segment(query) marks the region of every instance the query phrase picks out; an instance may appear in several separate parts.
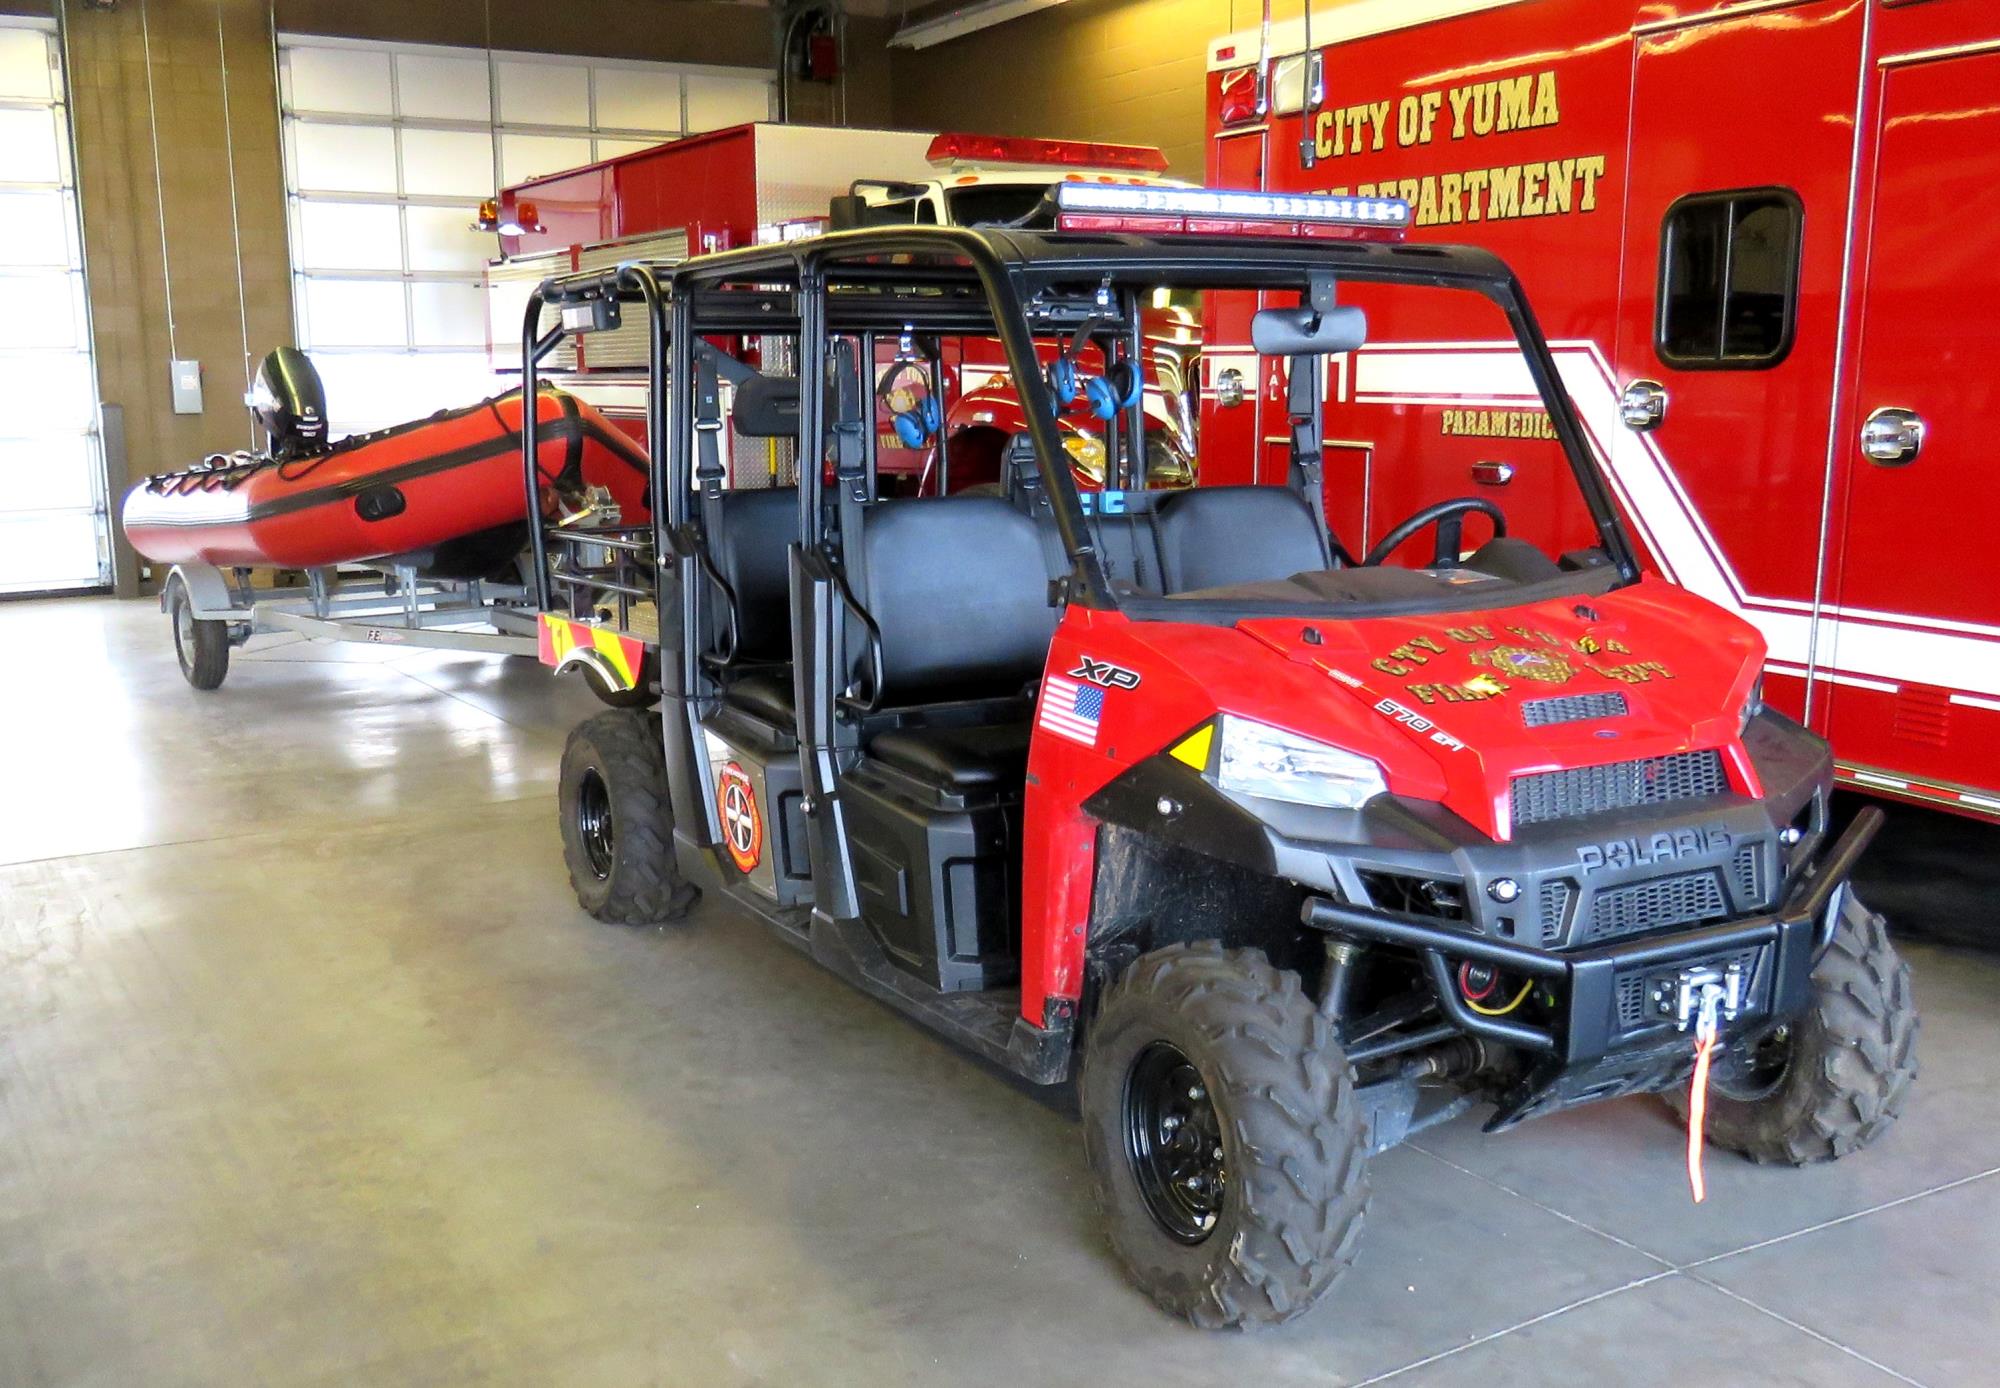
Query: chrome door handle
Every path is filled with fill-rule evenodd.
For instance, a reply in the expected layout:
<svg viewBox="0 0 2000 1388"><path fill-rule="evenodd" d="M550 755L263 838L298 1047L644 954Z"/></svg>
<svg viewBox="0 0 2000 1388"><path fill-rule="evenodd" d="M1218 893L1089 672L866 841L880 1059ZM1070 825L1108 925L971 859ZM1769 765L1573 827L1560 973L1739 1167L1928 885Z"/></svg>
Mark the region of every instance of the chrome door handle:
<svg viewBox="0 0 2000 1388"><path fill-rule="evenodd" d="M1512 480L1515 470L1512 464L1504 462L1484 461L1472 464L1471 473L1474 480L1482 485L1495 486L1505 486Z"/></svg>
<svg viewBox="0 0 2000 1388"><path fill-rule="evenodd" d="M1224 408L1240 406L1246 398L1246 387L1243 373L1234 366L1222 370L1216 378L1215 393L1218 406Z"/></svg>
<svg viewBox="0 0 2000 1388"><path fill-rule="evenodd" d="M1620 394L1619 401L1622 422L1628 428L1641 433L1658 427L1663 420L1668 401L1667 392L1659 382L1645 379L1638 379L1629 383Z"/></svg>
<svg viewBox="0 0 2000 1388"><path fill-rule="evenodd" d="M1915 460L1920 454L1926 435L1926 424L1913 410L1899 407L1881 407L1872 412L1863 425L1860 436L1861 451L1868 460L1881 466L1903 466Z"/></svg>

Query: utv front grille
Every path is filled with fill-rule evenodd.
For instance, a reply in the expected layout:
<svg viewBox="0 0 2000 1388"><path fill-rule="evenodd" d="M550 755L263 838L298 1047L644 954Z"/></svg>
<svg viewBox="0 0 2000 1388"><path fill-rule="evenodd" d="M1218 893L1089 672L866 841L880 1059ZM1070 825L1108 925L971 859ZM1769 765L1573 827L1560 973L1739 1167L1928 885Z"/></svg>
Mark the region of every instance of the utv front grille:
<svg viewBox="0 0 2000 1388"><path fill-rule="evenodd" d="M1627 716L1629 709L1627 700L1621 692L1609 692L1567 695L1527 701L1521 705L1522 722L1529 727L1540 727L1579 721Z"/></svg>
<svg viewBox="0 0 2000 1388"><path fill-rule="evenodd" d="M1701 750L1590 767L1567 769L1516 777L1511 784L1512 823L1514 828L1587 816L1596 813L1716 795L1728 789L1719 751Z"/></svg>
<svg viewBox="0 0 2000 1388"><path fill-rule="evenodd" d="M1730 915L1730 908L1718 872L1709 870L1647 881L1600 891L1592 898L1583 943L1593 943L1655 928L1704 922Z"/></svg>

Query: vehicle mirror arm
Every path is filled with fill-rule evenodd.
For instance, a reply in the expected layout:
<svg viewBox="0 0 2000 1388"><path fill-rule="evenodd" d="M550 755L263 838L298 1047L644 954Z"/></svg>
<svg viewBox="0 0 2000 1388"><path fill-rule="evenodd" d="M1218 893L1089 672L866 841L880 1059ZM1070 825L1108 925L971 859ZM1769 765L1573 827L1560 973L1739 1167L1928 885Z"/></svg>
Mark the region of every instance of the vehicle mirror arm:
<svg viewBox="0 0 2000 1388"><path fill-rule="evenodd" d="M1310 354L1290 357L1287 390L1287 407L1290 425L1290 483L1301 492L1314 517L1319 534L1324 537L1331 551L1346 552L1331 535L1325 512L1322 457L1323 422L1322 355Z"/></svg>

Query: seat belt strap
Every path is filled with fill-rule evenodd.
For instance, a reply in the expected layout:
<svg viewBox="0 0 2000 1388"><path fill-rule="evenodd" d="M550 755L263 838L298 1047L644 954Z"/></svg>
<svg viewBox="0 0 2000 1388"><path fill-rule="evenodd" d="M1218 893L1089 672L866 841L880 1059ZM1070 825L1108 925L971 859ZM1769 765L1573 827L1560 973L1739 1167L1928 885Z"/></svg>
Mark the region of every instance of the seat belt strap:
<svg viewBox="0 0 2000 1388"><path fill-rule="evenodd" d="M718 534L719 508L726 472L721 455L722 420L720 408L718 375L712 361L704 357L696 360L696 384L693 424L696 448L695 479L699 492L703 528L707 538L712 539Z"/></svg>

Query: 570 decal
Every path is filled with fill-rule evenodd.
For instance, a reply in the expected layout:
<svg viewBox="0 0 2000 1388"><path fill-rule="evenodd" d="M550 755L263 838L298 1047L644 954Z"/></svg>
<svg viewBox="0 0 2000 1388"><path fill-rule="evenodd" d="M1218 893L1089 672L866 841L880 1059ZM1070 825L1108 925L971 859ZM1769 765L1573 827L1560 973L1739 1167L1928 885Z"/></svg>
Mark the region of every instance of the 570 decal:
<svg viewBox="0 0 2000 1388"><path fill-rule="evenodd" d="M1449 750L1463 750L1465 745L1461 740L1439 728L1432 720L1388 697L1381 697L1373 704L1376 711L1409 728L1412 732L1424 735L1433 743Z"/></svg>

